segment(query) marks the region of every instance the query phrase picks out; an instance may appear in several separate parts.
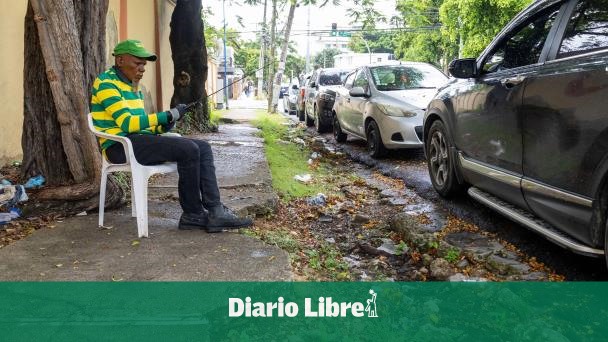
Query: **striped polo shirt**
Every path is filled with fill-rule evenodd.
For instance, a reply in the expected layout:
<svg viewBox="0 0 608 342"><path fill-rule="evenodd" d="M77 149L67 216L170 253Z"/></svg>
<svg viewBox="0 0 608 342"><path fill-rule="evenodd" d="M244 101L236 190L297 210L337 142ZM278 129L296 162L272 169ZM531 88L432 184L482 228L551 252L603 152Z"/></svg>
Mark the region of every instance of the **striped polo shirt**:
<svg viewBox="0 0 608 342"><path fill-rule="evenodd" d="M170 113L164 112L149 114L145 113L142 92L134 90L132 85L120 71L113 67L95 78L92 91L91 110L94 127L99 131L113 135L126 136L131 133L150 134L156 134L165 133L170 127ZM108 139L98 138L100 144L103 151L116 142Z"/></svg>

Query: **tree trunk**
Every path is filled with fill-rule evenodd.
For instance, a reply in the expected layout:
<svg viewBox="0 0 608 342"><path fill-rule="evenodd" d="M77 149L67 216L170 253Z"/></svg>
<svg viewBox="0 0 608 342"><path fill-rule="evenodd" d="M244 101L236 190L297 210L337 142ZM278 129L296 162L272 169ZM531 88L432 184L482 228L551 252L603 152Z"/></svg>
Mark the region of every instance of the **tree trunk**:
<svg viewBox="0 0 608 342"><path fill-rule="evenodd" d="M197 103L186 122L181 120L180 124L187 125L186 129L193 128L199 131L214 131L218 128L212 126L209 119L209 108L205 83L208 74L207 55L204 33L204 25L202 19L202 2L198 0L177 0L176 6L172 14L170 25L171 29L169 38L174 66L174 93L171 100L171 107L181 103L186 104L195 102Z"/></svg>
<svg viewBox="0 0 608 342"><path fill-rule="evenodd" d="M86 120L91 94L91 86L95 77L105 67L105 15L107 11L108 0L99 1L91 0L80 1L64 0L29 0L25 21L24 76L24 126L22 140L24 160L21 172L24 178L42 173L46 179L46 186L35 194L38 200L70 201L74 210L90 209L96 207L94 199L98 197L101 162L98 143L89 131ZM122 190L111 180L109 187L108 205L115 205L122 197Z"/></svg>
<svg viewBox="0 0 608 342"><path fill-rule="evenodd" d="M267 105L268 112L273 112L272 99L273 101L273 94L275 91L273 88L274 80L273 82L274 74L274 63L276 55L276 32L277 10L277 0L272 0L271 33L270 49L269 64L269 68L267 85L268 93Z"/></svg>
<svg viewBox="0 0 608 342"><path fill-rule="evenodd" d="M273 113L277 112L277 109L279 93L286 62L288 45L289 45L289 38L292 25L295 13L296 4L296 0L291 0L288 18L284 34L284 39L280 58L277 72L275 76L275 82L273 94L272 99L272 111Z"/></svg>

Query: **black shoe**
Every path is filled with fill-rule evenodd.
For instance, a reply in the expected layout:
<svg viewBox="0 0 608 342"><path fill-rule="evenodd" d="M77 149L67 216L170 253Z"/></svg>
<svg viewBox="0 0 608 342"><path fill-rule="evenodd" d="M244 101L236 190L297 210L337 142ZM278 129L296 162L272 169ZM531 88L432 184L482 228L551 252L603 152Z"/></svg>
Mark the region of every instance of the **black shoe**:
<svg viewBox="0 0 608 342"><path fill-rule="evenodd" d="M181 217L179 222L178 229L183 230L195 230L199 229L206 230L208 222L209 222L209 218L207 213L203 211L204 212L196 214L194 213L182 213Z"/></svg>
<svg viewBox="0 0 608 342"><path fill-rule="evenodd" d="M228 208L223 205L218 206L209 209L209 218L207 226L207 231L210 233L220 232L225 229L236 229L250 226L253 224L253 220L250 218L241 218L237 216Z"/></svg>

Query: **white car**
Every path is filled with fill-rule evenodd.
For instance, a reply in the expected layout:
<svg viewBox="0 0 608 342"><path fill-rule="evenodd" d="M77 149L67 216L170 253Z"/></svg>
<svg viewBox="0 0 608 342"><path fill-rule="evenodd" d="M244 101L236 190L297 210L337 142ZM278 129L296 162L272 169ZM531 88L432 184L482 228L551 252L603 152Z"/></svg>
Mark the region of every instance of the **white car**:
<svg viewBox="0 0 608 342"><path fill-rule="evenodd" d="M447 82L448 78L437 68L427 63L411 62L396 62L388 64L372 64L358 68L347 76L342 87L337 89L333 112L333 128L334 136L337 142L346 142L347 134L366 139L370 155L375 158L383 156L387 149L412 148L421 148L423 144L422 129L424 113L427 106L439 88Z"/></svg>

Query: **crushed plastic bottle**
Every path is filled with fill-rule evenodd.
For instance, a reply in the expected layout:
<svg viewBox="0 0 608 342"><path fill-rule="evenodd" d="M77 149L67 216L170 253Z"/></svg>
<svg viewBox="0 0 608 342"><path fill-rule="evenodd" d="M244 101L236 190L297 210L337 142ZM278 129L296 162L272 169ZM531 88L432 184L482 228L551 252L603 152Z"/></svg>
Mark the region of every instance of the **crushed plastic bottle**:
<svg viewBox="0 0 608 342"><path fill-rule="evenodd" d="M43 186L44 182L45 184L45 180L44 176L40 175L28 179L24 186L26 189L37 188Z"/></svg>
<svg viewBox="0 0 608 342"><path fill-rule="evenodd" d="M0 213L0 225L2 225L6 224L15 219L20 217L21 213L19 209L17 208L13 208L7 213Z"/></svg>
<svg viewBox="0 0 608 342"><path fill-rule="evenodd" d="M325 206L326 204L326 195L322 193L319 193L315 196L307 199L307 203L311 205L321 206Z"/></svg>

